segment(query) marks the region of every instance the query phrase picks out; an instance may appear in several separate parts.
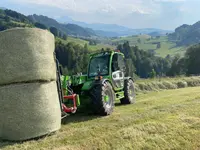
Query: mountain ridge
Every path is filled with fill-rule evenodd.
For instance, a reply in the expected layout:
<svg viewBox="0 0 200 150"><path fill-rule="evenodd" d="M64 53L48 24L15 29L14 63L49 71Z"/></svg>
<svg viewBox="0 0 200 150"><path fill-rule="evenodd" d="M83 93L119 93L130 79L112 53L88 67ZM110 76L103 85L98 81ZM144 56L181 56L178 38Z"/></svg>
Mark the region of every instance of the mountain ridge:
<svg viewBox="0 0 200 150"><path fill-rule="evenodd" d="M87 29L84 28L74 24L66 24L68 25L58 23L57 21L53 19L46 16L39 16L37 15L27 16L16 11L10 10L11 9L6 9L4 10L0 8L0 31L12 28L19 27L36 27L44 29L49 29L55 26L57 34L59 34L59 37L63 37L65 35L80 37L85 37L90 38L88 37L96 36L95 32L93 30Z"/></svg>
<svg viewBox="0 0 200 150"><path fill-rule="evenodd" d="M169 40L174 41L176 41L177 45L180 46L188 46L193 44L200 43L200 21L197 22L192 25L184 24L180 26L175 29L175 32L172 33L168 35L169 39Z"/></svg>
<svg viewBox="0 0 200 150"><path fill-rule="evenodd" d="M123 36L128 36L142 34L150 34L156 31L157 35L164 35L168 33L172 33L174 31L160 29L152 28L150 28L134 29L127 27L115 24L111 24L97 23L88 23L77 21L74 20L69 17L63 17L55 19L59 22L64 23L71 23L79 25L86 28L90 28L94 30L95 31L97 35L102 36L108 37Z"/></svg>
<svg viewBox="0 0 200 150"><path fill-rule="evenodd" d="M36 22L42 23L43 24L47 26L48 27L53 27L51 26L55 27L66 34L74 36L83 36L87 37L96 36L95 32L94 32L91 30L89 30L78 25L69 23L67 24L62 24L58 22L54 19L50 18L46 16L33 14L34 15L28 15L27 17L35 23Z"/></svg>

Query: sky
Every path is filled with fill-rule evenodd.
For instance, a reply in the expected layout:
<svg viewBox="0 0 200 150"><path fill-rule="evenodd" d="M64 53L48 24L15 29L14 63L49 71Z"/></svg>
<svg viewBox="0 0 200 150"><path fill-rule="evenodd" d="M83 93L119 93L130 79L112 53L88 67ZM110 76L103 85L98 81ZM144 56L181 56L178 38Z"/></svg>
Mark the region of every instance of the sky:
<svg viewBox="0 0 200 150"><path fill-rule="evenodd" d="M157 28L169 30L173 30L177 27L183 24L193 24L198 21L200 21L200 10L199 8L200 4L200 0L0 0L0 7L4 7L10 9L15 10L26 15L32 14L45 15L57 19L62 20L66 17L70 17L74 20L89 23L95 23L116 24L125 26L133 29L140 28Z"/></svg>

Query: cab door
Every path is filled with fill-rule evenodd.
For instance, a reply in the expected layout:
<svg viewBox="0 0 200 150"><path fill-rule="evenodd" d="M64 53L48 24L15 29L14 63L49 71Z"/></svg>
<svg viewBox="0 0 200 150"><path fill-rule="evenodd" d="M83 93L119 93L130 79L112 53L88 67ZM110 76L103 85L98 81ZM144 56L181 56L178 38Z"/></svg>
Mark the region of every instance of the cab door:
<svg viewBox="0 0 200 150"><path fill-rule="evenodd" d="M120 89L124 87L124 83L125 73L124 74L125 64L124 59L122 55L118 54L114 54L113 56L112 63L112 77L113 85L115 86L115 90Z"/></svg>

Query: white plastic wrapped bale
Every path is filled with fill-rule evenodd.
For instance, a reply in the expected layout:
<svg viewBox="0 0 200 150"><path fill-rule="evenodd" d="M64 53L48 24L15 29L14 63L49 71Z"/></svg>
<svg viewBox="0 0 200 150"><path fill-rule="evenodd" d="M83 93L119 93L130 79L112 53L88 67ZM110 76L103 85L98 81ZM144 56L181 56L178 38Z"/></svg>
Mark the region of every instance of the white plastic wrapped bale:
<svg viewBox="0 0 200 150"><path fill-rule="evenodd" d="M47 83L38 83L18 84L3 86L0 87L0 139L15 141L21 141L30 139L42 136L51 133L60 129L61 125L61 114L56 83L55 81Z"/></svg>
<svg viewBox="0 0 200 150"><path fill-rule="evenodd" d="M1 68L0 75L0 85L10 84L13 83L39 80L46 81L51 81L56 79L56 68L53 54L55 49L55 40L53 35L49 31L35 28L17 28L8 30L0 32L0 70Z"/></svg>

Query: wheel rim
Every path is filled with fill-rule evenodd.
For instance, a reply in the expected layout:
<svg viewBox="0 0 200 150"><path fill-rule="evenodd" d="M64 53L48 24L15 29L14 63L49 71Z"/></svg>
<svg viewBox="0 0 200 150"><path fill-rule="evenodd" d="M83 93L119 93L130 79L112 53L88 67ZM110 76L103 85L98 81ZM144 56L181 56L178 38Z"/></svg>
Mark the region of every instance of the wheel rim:
<svg viewBox="0 0 200 150"><path fill-rule="evenodd" d="M107 90L106 90L104 94L104 98L103 96L105 104L107 108L110 108L112 106L111 102L112 104L111 97L111 93L112 95L111 91Z"/></svg>
<svg viewBox="0 0 200 150"><path fill-rule="evenodd" d="M131 101L133 100L135 96L134 91L134 86L131 84L129 88L129 92L128 90L129 97Z"/></svg>

